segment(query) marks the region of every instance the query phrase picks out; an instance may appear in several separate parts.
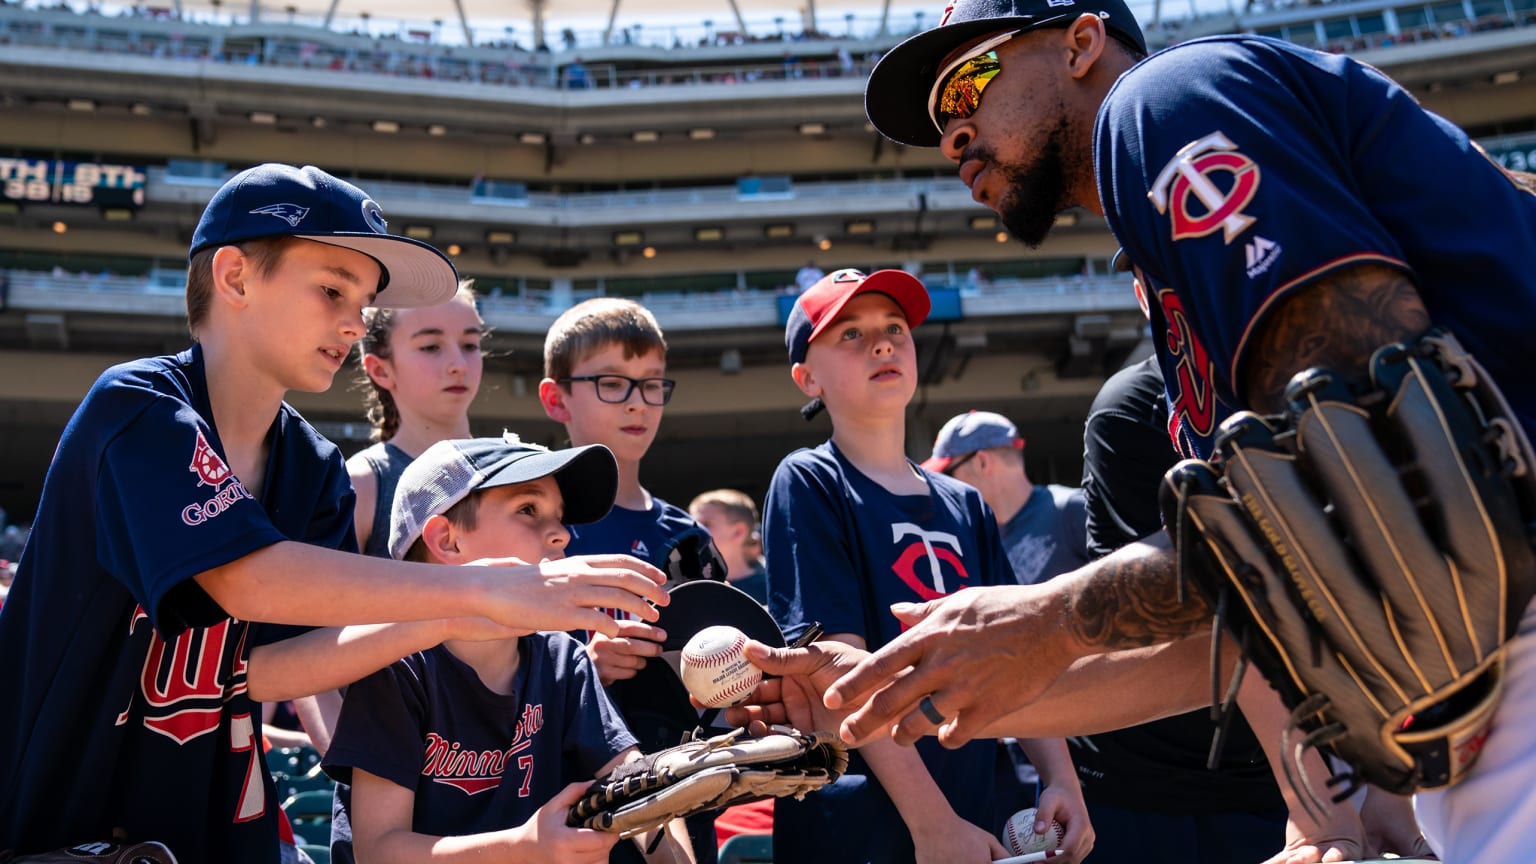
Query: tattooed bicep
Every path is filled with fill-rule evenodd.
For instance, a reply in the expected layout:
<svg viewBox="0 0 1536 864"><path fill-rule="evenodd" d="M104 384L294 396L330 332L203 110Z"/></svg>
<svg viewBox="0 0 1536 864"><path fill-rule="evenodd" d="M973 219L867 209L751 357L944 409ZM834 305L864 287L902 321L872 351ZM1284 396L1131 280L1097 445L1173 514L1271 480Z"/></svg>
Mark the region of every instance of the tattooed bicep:
<svg viewBox="0 0 1536 864"><path fill-rule="evenodd" d="M1277 412L1282 408L1284 387L1296 372L1321 365L1354 376L1364 377L1371 354L1384 344L1415 338L1430 327L1429 316L1415 287L1406 272L1381 264L1362 264L1334 271L1281 299L1260 324L1254 339L1248 343L1243 395L1248 406L1261 412Z"/></svg>

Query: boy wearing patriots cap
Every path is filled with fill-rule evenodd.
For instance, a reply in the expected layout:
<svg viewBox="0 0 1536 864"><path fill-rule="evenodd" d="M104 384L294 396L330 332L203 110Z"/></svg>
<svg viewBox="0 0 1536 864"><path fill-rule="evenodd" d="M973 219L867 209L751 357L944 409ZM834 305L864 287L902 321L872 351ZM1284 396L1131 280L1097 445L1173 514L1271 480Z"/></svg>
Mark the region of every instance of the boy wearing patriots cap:
<svg viewBox="0 0 1536 864"><path fill-rule="evenodd" d="M180 860L267 864L278 859L278 802L262 754L259 702L285 700L341 686L466 628L612 629L612 619L590 608L618 606L654 619L648 600L665 604L659 570L622 556L531 565L502 560L499 568L459 568L387 561L356 555L352 493L341 454L282 400L288 390L325 391L363 330L361 309L374 305L430 305L450 298L458 282L450 261L429 246L388 234L378 207L362 190L313 167L267 164L240 172L215 193L194 233L186 293L192 347L182 353L124 363L103 373L68 423L47 474L33 533L0 620L0 652L18 660L0 668L0 849L25 854L113 838L163 842Z"/></svg>
<svg viewBox="0 0 1536 864"><path fill-rule="evenodd" d="M874 650L902 630L904 605L929 600L972 586L1008 584L1013 578L991 513L975 488L919 467L905 453L906 410L918 383L913 327L925 320L931 305L920 280L900 270L861 271L848 269L832 272L799 296L787 322L785 336L794 382L811 401L804 414L825 410L833 423L830 441L789 454L778 466L764 504L764 534L770 612L791 642L819 621L830 639ZM859 749L845 778L801 802L782 798L776 805L773 845L780 861L987 861L1007 854L991 832L995 743L981 740L952 751L927 738L908 749L883 740ZM1029 742L1049 786L1040 801L1043 818L1055 818L1068 827L1067 847L1080 857L1091 843L1080 793L1061 740ZM849 825L891 826L879 832L847 830Z"/></svg>

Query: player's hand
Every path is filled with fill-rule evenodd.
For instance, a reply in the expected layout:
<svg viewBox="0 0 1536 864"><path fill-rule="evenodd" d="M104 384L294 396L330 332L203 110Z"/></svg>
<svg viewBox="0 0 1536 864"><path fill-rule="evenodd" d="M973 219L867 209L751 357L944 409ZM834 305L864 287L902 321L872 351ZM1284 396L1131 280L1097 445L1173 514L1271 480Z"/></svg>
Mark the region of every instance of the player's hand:
<svg viewBox="0 0 1536 864"><path fill-rule="evenodd" d="M579 800L591 784L587 782L571 783L546 803L522 825L512 830L514 845L521 853L516 860L554 861L563 864L601 864L608 861L609 852L618 839L618 835L585 828L574 828L565 824L569 809Z"/></svg>
<svg viewBox="0 0 1536 864"><path fill-rule="evenodd" d="M912 829L916 864L980 864L1008 857L1008 850L987 831L957 816L951 812L928 825L921 825Z"/></svg>
<svg viewBox="0 0 1536 864"><path fill-rule="evenodd" d="M640 621L623 620L617 622L618 632L612 637L599 633L594 633L586 648L588 655L598 672L601 684L606 687L617 681L632 678L645 666L648 658L660 656L662 652L662 643L666 637L665 631L651 624Z"/></svg>
<svg viewBox="0 0 1536 864"><path fill-rule="evenodd" d="M909 628L830 686L824 699L827 707L839 712L854 709L841 726L842 737L855 747L887 733L900 744L911 744L924 735L936 733L945 747L957 747L982 734L990 724L1033 703L1076 658L1072 640L1058 637L1063 613L1051 582L1038 585L970 588L925 604L893 604L892 613ZM924 696L946 720L938 725L918 709Z"/></svg>
<svg viewBox="0 0 1536 864"><path fill-rule="evenodd" d="M1330 808L1328 822L1317 824L1308 817L1295 814L1287 821L1285 847L1280 851L1262 864L1325 864L1357 860L1365 857L1364 834L1358 814L1350 803L1343 802Z"/></svg>
<svg viewBox="0 0 1536 864"><path fill-rule="evenodd" d="M1041 793L1037 805L1037 826L1042 823L1047 827L1053 819L1065 829L1060 847L1068 853L1065 857L1053 859L1053 864L1079 864L1086 858L1093 847L1096 835L1090 821L1088 811L1080 787L1075 781L1067 784L1054 784L1046 786Z"/></svg>
<svg viewBox="0 0 1536 864"><path fill-rule="evenodd" d="M584 630L618 636L618 622L605 609L621 610L651 622L659 615L654 607L667 605L670 596L661 587L667 576L654 566L628 555L593 555L529 564L509 559L498 559L482 563L500 565L478 574L479 587L487 593L491 604L485 615L509 627L542 630Z"/></svg>
<svg viewBox="0 0 1536 864"><path fill-rule="evenodd" d="M787 724L802 731L835 730L842 719L842 713L829 711L823 704L823 695L827 687L868 655L866 651L843 643L832 641L817 642L801 649L773 648L750 639L745 648L746 658L767 675L780 677L766 678L743 705L725 709L726 722L736 726L747 726L752 720L768 724Z"/></svg>
<svg viewBox="0 0 1536 864"><path fill-rule="evenodd" d="M1421 832L1415 817L1411 797L1394 795L1376 787L1368 787L1360 811L1366 853L1380 858L1388 854L1417 857L1433 857L1434 853Z"/></svg>

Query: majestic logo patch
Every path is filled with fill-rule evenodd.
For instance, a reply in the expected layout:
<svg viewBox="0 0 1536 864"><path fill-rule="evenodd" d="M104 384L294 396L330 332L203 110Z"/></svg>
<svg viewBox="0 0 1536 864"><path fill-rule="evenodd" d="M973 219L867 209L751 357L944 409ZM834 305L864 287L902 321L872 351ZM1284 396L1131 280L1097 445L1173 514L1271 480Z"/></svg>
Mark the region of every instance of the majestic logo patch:
<svg viewBox="0 0 1536 864"><path fill-rule="evenodd" d="M189 470L197 474L199 486L205 485L217 488L231 476L231 471L219 455L213 450L200 430L198 429L193 457Z"/></svg>
<svg viewBox="0 0 1536 864"><path fill-rule="evenodd" d="M1256 278L1268 270L1278 258L1282 248L1279 244L1259 236L1255 236L1253 241L1245 245L1246 272L1250 279Z"/></svg>
<svg viewBox="0 0 1536 864"><path fill-rule="evenodd" d="M1218 131L1184 146L1164 167L1148 195L1159 212L1171 215L1173 240L1201 237L1222 229L1224 242L1229 244L1257 220L1241 212L1252 200L1259 186L1261 171L1255 163L1237 151L1236 145Z"/></svg>
<svg viewBox="0 0 1536 864"><path fill-rule="evenodd" d="M955 535L943 532L928 531L913 523L892 523L893 544L915 535L919 541L910 544L903 550L891 567L896 575L925 601L940 598L966 587L969 575L960 556L961 545ZM926 559L929 574L926 580L918 572L917 561ZM945 577L945 567L956 577L952 585Z"/></svg>
<svg viewBox="0 0 1536 864"><path fill-rule="evenodd" d="M644 559L649 557L649 550L643 540L637 539L633 542L630 554L636 557Z"/></svg>
<svg viewBox="0 0 1536 864"><path fill-rule="evenodd" d="M258 214L269 215L283 220L288 223L290 227L296 227L308 215L309 208L289 203L281 203L264 206L248 212L252 214Z"/></svg>

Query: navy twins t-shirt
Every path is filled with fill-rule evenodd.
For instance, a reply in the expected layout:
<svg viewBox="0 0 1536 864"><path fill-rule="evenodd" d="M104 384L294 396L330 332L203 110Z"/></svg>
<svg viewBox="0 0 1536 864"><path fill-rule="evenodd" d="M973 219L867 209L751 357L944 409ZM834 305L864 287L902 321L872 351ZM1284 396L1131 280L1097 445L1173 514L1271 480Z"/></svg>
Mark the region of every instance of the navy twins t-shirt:
<svg viewBox="0 0 1536 864"><path fill-rule="evenodd" d="M698 525L687 512L653 495L651 508L642 511L616 506L601 520L595 523L569 527L571 538L567 548L567 556L599 554L629 554L665 570L667 557L677 537Z"/></svg>
<svg viewBox="0 0 1536 864"><path fill-rule="evenodd" d="M67 426L48 472L32 535L0 623L0 719L0 847L31 853L106 838L119 826L134 840L161 840L183 861L275 862L278 804L262 752L260 713L245 692L249 649L303 629L261 626L231 619L191 577L279 541L294 540L354 552L353 495L339 451L284 404L269 431L270 450L259 502L231 472L211 420L202 349L196 346L177 355L140 360L111 368L100 377Z"/></svg>
<svg viewBox="0 0 1536 864"><path fill-rule="evenodd" d="M892 603L929 601L968 587L1013 583L1013 576L992 515L975 489L938 473L921 472L930 487L927 495L894 495L857 470L830 441L814 449L799 450L784 458L775 472L763 509L770 612L791 641L816 621L830 634L849 633L862 636L872 651L899 635L901 625L888 609ZM860 759L854 759L848 776L802 801L779 799L775 814L775 851L781 860L802 862L901 861L913 859L912 840L888 796ZM932 736L917 743L917 751L957 815L983 828L990 827L995 746L992 740L974 741L956 750L946 750ZM880 831L849 830L849 826L882 826Z"/></svg>
<svg viewBox="0 0 1536 864"><path fill-rule="evenodd" d="M607 698L580 643L562 633L538 633L518 638L519 663L510 695L486 689L474 670L441 645L408 656L349 687L334 738L323 764L327 773L340 782L352 783L352 769L359 768L415 792L413 831L435 836L463 836L521 825L569 783L593 779L601 768L635 742Z"/></svg>
<svg viewBox="0 0 1536 864"><path fill-rule="evenodd" d="M1172 405L1174 441L1185 455L1206 455L1218 423L1238 405L1256 325L1286 294L1334 270L1358 264L1380 264L1402 270L1412 279L1434 324L1449 329L1495 378L1528 432L1536 430L1536 376L1527 375L1526 343L1536 314L1536 275L1528 261L1532 238L1536 238L1536 197L1520 189L1453 124L1421 108L1412 95L1378 71L1357 61L1262 37L1220 36L1189 41L1152 55L1122 75L1100 108L1095 131L1095 169L1110 228L1145 279L1157 351Z"/></svg>

